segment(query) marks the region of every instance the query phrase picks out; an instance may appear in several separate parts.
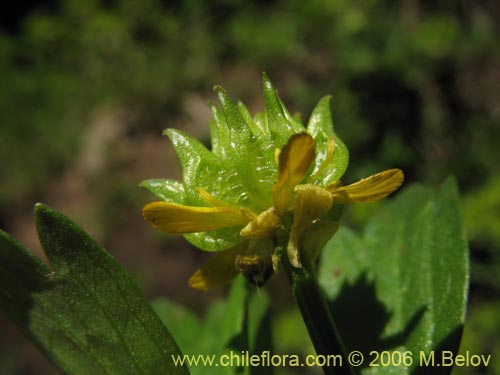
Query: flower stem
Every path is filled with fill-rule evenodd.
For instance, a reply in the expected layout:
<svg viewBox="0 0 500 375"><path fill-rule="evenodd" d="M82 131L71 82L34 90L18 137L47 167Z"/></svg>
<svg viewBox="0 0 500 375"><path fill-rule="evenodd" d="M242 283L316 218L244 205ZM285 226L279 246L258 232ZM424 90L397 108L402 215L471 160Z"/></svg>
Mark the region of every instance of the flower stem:
<svg viewBox="0 0 500 375"><path fill-rule="evenodd" d="M324 296L318 284L316 276L309 261L305 256L301 258L302 268L297 268L291 265L286 254L286 242L281 242L281 248L284 253L282 259L287 276L295 299L317 354L326 356L327 359L329 355L340 355L342 358L341 362L337 359L336 363L325 364L323 368L324 374L347 375L355 375L359 373L351 367L348 361L348 352L337 329Z"/></svg>

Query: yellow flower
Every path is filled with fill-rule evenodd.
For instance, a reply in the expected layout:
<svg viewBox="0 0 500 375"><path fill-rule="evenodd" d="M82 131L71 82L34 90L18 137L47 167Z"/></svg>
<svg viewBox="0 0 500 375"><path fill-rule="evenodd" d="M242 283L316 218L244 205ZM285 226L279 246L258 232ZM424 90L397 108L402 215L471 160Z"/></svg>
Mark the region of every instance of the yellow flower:
<svg viewBox="0 0 500 375"><path fill-rule="evenodd" d="M277 260L274 256L275 246L275 232L278 226L289 233L287 252L289 262L295 267L301 267L301 256L307 256L313 264L326 240L330 238L338 228L338 224L328 218L328 213L334 204L370 202L384 198L399 188L404 179L403 172L398 169L392 169L381 172L347 186L342 186L339 181L322 182L317 176L330 165L335 153L335 143L332 137L328 140L326 156L315 171L311 171L313 162L316 157L316 143L308 133L303 132L292 136L282 150L275 153L278 166L278 176L271 192L273 205L262 212L257 213L248 208L228 204L216 198L200 186L197 193L210 206L204 207L196 207L167 202L154 202L144 206L143 215L155 228L170 234L184 234L210 231L233 227L241 228L240 233L243 241L235 247L218 252L200 269L190 278L189 285L196 289L207 290L227 284L240 272L255 285L262 285L278 267ZM299 249L303 249L303 255Z"/></svg>

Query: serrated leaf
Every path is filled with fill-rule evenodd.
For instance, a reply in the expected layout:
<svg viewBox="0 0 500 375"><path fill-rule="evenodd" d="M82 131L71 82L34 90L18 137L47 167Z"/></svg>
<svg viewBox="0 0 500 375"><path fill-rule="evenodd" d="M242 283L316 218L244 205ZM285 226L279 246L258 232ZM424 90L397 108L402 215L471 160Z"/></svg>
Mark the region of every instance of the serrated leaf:
<svg viewBox="0 0 500 375"><path fill-rule="evenodd" d="M321 284L330 299L334 319L349 349L361 350L368 354L372 350L378 351L387 350L410 351L413 355L413 363L410 367L400 366L364 369L362 373L371 374L449 374L451 367L418 367L420 351L427 354L434 350L436 363L440 361L440 351L447 350L457 353L465 316L469 275L467 243L464 238L457 190L454 181L449 179L438 192L419 185L408 188L374 217L361 238L343 227L324 249L319 277Z"/></svg>
<svg viewBox="0 0 500 375"><path fill-rule="evenodd" d="M38 260L26 249L5 233L0 232L0 274L2 279L0 301L1 311L16 322L24 333L29 336L54 364L65 373L72 375L127 374L187 374L187 368L174 366L169 354L180 354L175 342L132 280L110 255L79 227L61 214L39 203L36 207L36 223L41 243L51 265L50 269Z"/></svg>

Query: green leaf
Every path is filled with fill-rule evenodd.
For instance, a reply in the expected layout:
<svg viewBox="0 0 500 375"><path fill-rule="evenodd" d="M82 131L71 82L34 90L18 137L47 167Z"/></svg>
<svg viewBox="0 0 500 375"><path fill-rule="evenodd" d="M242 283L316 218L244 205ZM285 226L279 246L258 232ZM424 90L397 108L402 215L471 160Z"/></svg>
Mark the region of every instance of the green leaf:
<svg viewBox="0 0 500 375"><path fill-rule="evenodd" d="M50 269L41 262L5 232L0 232L0 273L1 281L0 306L3 312L19 326L60 370L70 375L127 374L187 374L187 368L174 366L170 354L181 354L169 333L130 277L111 256L80 228L60 213L42 204L37 204L35 210L37 227L41 244L50 263Z"/></svg>
<svg viewBox="0 0 500 375"><path fill-rule="evenodd" d="M139 185L140 187L144 187L152 193L159 199L163 201L172 202L182 204L184 201L184 185L180 182L176 180L164 179L150 179L142 181Z"/></svg>
<svg viewBox="0 0 500 375"><path fill-rule="evenodd" d="M220 86L215 86L221 107L220 111L212 109L214 116L212 128L212 135L216 135L216 145L225 167L233 172L223 177L223 182L230 185L229 189L217 191L225 198L231 194L235 198L232 203L252 208L258 207L263 210L267 208L271 202L268 198L271 184L275 177L274 156L274 147L269 137L258 130L257 126L249 117L248 112L244 106L235 104Z"/></svg>
<svg viewBox="0 0 500 375"><path fill-rule="evenodd" d="M225 202L237 204L238 192L241 192L241 181L237 175L228 171L218 158L196 139L179 130L173 129L167 129L164 133L169 137L180 160L183 170L184 192L184 204L195 206L207 206L198 193L196 188L201 187L217 197L223 197ZM219 251L233 247L242 242L238 228L226 228L221 230L198 233L186 234L185 238L195 246L206 251Z"/></svg>
<svg viewBox="0 0 500 375"><path fill-rule="evenodd" d="M457 190L454 180L448 179L438 191L418 185L407 188L392 202L383 208L371 221L361 237L342 227L325 248L319 273L320 282L331 303L332 314L348 348L352 350L360 350L368 356L370 351L395 350L412 352L413 364L407 369L403 366L371 368L362 372L368 374L448 374L452 369L448 367L418 367L420 350L428 355L434 349L436 363L440 363L442 350L457 352L464 322L468 288L469 269L467 244L464 238Z"/></svg>
<svg viewBox="0 0 500 375"><path fill-rule="evenodd" d="M323 185L333 181L339 180L342 176L347 168L349 160L349 153L347 148L343 142L334 131L333 123L330 108L330 96L325 96L317 104L310 116L307 127L308 132L312 135L316 142L317 157L315 160L315 171L319 168L321 164L327 157L327 146L329 138L333 138L335 143L334 148L334 155L333 160L328 163L328 167L317 176L317 180L319 184Z"/></svg>
<svg viewBox="0 0 500 375"><path fill-rule="evenodd" d="M259 353L267 350L273 352L273 346L271 334L271 324L269 304L270 303L268 294L264 290L260 290L259 293L252 293L249 299L247 307L248 337L248 344L249 350L253 353ZM261 374L265 373L265 370L269 370L269 368L265 369L261 368L257 373Z"/></svg>
<svg viewBox="0 0 500 375"><path fill-rule="evenodd" d="M211 140L211 151L219 158L224 157L229 151L227 148L230 142L230 135L228 125L222 109L218 108L214 103L209 103L213 118L209 123L210 128Z"/></svg>
<svg viewBox="0 0 500 375"><path fill-rule="evenodd" d="M225 301L220 300L212 303L202 323L193 313L183 307L171 301L160 299L154 302L153 306L164 322L172 325L172 335L178 343L183 353L192 357L194 361L199 360L197 365L191 363L190 374L195 375L213 374L221 355L228 354L232 350L238 354L243 350L242 334L244 330L245 302L247 293L246 282L242 277L238 277L233 283L229 295ZM228 366L217 366L217 374L234 374L236 367ZM204 360L209 361L204 364Z"/></svg>
<svg viewBox="0 0 500 375"><path fill-rule="evenodd" d="M220 188L214 175L221 172L220 162L200 141L177 129L166 129L163 133L169 137L182 165L183 175L183 180L185 188L185 199L184 204L193 205L202 205L203 203L196 190L197 187L203 187L211 192L216 191Z"/></svg>
<svg viewBox="0 0 500 375"><path fill-rule="evenodd" d="M165 325L170 327L169 330L181 350L182 353L187 354L197 354L202 346L200 344L202 340L206 340L203 333L202 335L203 325L199 318L192 312L183 306L167 299L163 298L160 298L153 301L152 306L155 311ZM191 370L191 374L195 374L195 372Z"/></svg>
<svg viewBox="0 0 500 375"><path fill-rule="evenodd" d="M218 99L220 103L226 124L228 124L229 132L229 143L228 145L236 151L240 150L248 144L252 136L252 132L246 121L244 119L237 105L231 99L223 88L219 86L215 86L215 90L217 93Z"/></svg>
<svg viewBox="0 0 500 375"><path fill-rule="evenodd" d="M189 355L191 360L198 361L197 365L191 364L190 369L191 374L196 375L213 374L217 367L217 374L247 373L272 374L272 367L267 368L255 367L239 367L236 359L232 359L234 366L221 366L220 360L222 355L242 357L242 351L249 351L250 354L259 353L265 350L272 351L270 332L269 299L266 293L262 289L258 294L249 292L249 283L240 276L234 280L229 294L225 300L220 300L211 304L202 321L195 315L185 308L171 301L160 299L154 302L153 306L163 321L169 324L173 336L184 354Z"/></svg>
<svg viewBox="0 0 500 375"><path fill-rule="evenodd" d="M237 104L239 112L245 121L247 125L255 136L261 136L263 131L252 118L250 113L248 109L244 104L243 102L239 101Z"/></svg>
<svg viewBox="0 0 500 375"><path fill-rule="evenodd" d="M263 92L265 103L265 110L267 122L267 125L272 136L274 143L278 148L282 148L293 134L301 132L305 130L302 125L295 121L290 121L291 117L286 111L279 98L275 89L267 75L268 74L263 73L262 78Z"/></svg>

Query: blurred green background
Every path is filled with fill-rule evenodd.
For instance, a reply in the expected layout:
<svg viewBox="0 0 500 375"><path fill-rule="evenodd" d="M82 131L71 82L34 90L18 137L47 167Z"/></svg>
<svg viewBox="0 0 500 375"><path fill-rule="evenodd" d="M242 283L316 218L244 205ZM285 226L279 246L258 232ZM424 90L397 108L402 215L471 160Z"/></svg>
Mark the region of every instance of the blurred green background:
<svg viewBox="0 0 500 375"><path fill-rule="evenodd" d="M351 164L344 180L348 182L389 167L402 167L409 183L418 181L437 186L448 174L456 175L463 198L463 214L471 251L471 283L469 311L462 348L478 354L493 354L493 364L487 369L459 368L454 374L500 374L500 43L500 2L493 0L401 0L307 0L256 1L240 0L188 1L133 0L36 0L20 2L0 15L0 226L40 254L32 219L32 205L40 200L64 212L100 241L140 283L149 298L165 296L199 311L225 291L203 294L187 289L186 280L205 258L182 240L157 234L143 222L139 209L153 197L136 186L141 179L157 177L180 178L178 162L162 130L168 127L181 128L209 143L207 120L211 118L206 101L216 99L211 86L221 84L233 98L242 99L254 113L264 107L260 91L260 74L266 70L288 108L306 119L315 104L324 94L331 94L335 128L351 151ZM4 317L0 317L0 374L57 374ZM291 297L280 292L286 283L279 275L268 286L275 299L277 330L292 329L286 320ZM381 204L370 204L346 209L344 224L360 229ZM291 352L303 344L296 338L276 347Z"/></svg>

